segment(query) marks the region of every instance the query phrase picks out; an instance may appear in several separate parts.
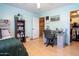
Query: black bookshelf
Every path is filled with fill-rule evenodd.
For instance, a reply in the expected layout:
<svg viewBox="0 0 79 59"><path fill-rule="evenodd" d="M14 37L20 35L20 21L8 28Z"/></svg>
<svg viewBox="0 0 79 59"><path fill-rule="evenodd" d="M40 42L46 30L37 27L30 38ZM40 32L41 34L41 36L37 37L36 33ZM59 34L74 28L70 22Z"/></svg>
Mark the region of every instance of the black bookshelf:
<svg viewBox="0 0 79 59"><path fill-rule="evenodd" d="M23 42L25 42L25 20L19 20L15 19L15 38L21 40Z"/></svg>

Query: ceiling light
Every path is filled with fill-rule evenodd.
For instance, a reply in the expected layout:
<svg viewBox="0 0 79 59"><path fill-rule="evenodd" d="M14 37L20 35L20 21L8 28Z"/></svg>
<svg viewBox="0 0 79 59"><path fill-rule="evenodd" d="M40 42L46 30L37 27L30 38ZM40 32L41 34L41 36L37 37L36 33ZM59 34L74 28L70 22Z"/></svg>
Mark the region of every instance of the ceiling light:
<svg viewBox="0 0 79 59"><path fill-rule="evenodd" d="M37 8L40 8L40 3L37 3Z"/></svg>

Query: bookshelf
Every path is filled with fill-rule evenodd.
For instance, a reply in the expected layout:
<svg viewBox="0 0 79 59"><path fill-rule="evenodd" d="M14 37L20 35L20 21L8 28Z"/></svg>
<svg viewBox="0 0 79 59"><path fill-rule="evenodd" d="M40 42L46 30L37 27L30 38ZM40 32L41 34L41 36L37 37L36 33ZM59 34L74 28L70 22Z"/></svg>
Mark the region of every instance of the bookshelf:
<svg viewBox="0 0 79 59"><path fill-rule="evenodd" d="M23 42L25 42L25 20L15 20L15 37Z"/></svg>

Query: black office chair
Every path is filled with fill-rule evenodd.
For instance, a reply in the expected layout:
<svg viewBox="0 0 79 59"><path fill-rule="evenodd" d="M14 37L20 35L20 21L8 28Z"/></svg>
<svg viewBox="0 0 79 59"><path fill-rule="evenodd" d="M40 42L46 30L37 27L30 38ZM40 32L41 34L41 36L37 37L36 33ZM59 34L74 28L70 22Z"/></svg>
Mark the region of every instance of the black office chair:
<svg viewBox="0 0 79 59"><path fill-rule="evenodd" d="M53 47L55 35L53 34L51 34L51 30L45 30L44 35L45 33L46 43L46 48L48 45L52 45L52 47Z"/></svg>

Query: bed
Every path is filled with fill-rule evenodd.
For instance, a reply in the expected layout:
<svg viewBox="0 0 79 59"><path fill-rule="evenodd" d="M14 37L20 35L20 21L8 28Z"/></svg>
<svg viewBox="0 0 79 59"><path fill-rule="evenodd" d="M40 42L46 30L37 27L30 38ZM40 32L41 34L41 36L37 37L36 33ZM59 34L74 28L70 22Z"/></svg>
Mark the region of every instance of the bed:
<svg viewBox="0 0 79 59"><path fill-rule="evenodd" d="M0 20L0 56L28 56L28 53L22 42L19 40L10 35L8 21L6 20Z"/></svg>
<svg viewBox="0 0 79 59"><path fill-rule="evenodd" d="M22 43L18 40L14 38L8 38L5 40L0 40L0 56L28 56L28 53Z"/></svg>

